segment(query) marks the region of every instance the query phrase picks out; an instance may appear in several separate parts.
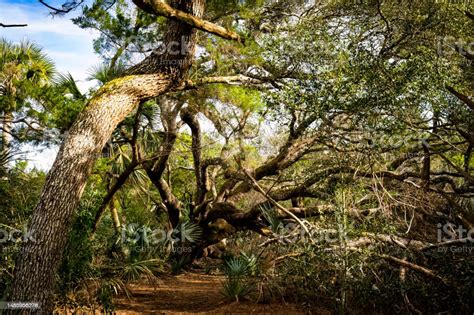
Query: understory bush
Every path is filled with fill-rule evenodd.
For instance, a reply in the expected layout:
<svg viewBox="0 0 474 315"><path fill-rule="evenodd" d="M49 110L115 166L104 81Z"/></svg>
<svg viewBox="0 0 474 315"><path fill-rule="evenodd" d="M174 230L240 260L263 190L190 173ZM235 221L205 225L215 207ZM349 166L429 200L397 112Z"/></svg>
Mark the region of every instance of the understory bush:
<svg viewBox="0 0 474 315"><path fill-rule="evenodd" d="M254 289L256 281L255 279L259 276L259 265L257 257L253 254L247 254L243 252L238 256L233 256L231 255L224 258L222 270L226 278L223 282L222 287L222 293L229 300L238 302L245 298Z"/></svg>

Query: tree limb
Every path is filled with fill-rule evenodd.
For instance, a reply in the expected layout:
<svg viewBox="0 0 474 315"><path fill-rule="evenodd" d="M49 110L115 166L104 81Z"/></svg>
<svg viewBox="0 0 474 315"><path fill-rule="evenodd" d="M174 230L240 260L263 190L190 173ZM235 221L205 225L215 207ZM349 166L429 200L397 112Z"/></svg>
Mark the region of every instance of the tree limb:
<svg viewBox="0 0 474 315"><path fill-rule="evenodd" d="M451 86L447 85L446 88L449 92L455 96L464 103L472 110L474 110L474 101L469 98L468 96L461 93L456 90Z"/></svg>
<svg viewBox="0 0 474 315"><path fill-rule="evenodd" d="M69 1L63 4L61 8L57 8L50 5L43 0L39 0L40 3L52 11L53 11L52 14L65 14L70 12L78 7L84 2L83 0L77 1L75 0Z"/></svg>
<svg viewBox="0 0 474 315"><path fill-rule="evenodd" d="M191 131L192 139L192 147L191 149L193 157L195 175L196 179L196 188L197 192L195 198L195 205L199 205L204 199L205 195L205 183L203 180L201 169L201 130L200 125L195 113L189 108L185 108L181 113L181 118L189 127ZM191 211L195 211L192 208Z"/></svg>
<svg viewBox="0 0 474 315"><path fill-rule="evenodd" d="M216 35L225 39L233 40L242 43L243 39L236 33L228 30L223 27L199 18L192 15L173 8L164 1L162 0L133 0L134 4L143 10L149 13L165 17L174 20L183 22L197 29Z"/></svg>
<svg viewBox="0 0 474 315"><path fill-rule="evenodd" d="M26 24L5 24L0 22L0 27L6 28L21 27L25 27L28 25Z"/></svg>
<svg viewBox="0 0 474 315"><path fill-rule="evenodd" d="M474 20L474 13L468 12L470 11L465 11L465 15L472 20Z"/></svg>
<svg viewBox="0 0 474 315"><path fill-rule="evenodd" d="M246 76L241 74L236 75L208 77L199 79L193 81L191 80L187 80L181 89L191 89L196 88L202 85L213 84L224 84L233 85L237 84L252 85L257 85L265 83L264 81Z"/></svg>

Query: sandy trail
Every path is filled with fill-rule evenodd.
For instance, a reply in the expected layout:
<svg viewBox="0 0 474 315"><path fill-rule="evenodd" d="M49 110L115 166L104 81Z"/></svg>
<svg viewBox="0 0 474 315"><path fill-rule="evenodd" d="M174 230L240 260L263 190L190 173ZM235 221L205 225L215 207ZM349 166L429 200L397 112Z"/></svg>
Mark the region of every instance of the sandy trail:
<svg viewBox="0 0 474 315"><path fill-rule="evenodd" d="M177 276L166 276L161 278L159 283L155 285L149 284L137 284L129 286L132 294L130 300L125 297L122 297L115 300L116 314L124 315L133 314L188 314L192 313L217 314L302 314L306 313L299 307L295 305L278 303L266 304L261 304L245 302L239 303L231 303L227 302L221 292L223 277L219 276L206 275L193 273L187 273Z"/></svg>

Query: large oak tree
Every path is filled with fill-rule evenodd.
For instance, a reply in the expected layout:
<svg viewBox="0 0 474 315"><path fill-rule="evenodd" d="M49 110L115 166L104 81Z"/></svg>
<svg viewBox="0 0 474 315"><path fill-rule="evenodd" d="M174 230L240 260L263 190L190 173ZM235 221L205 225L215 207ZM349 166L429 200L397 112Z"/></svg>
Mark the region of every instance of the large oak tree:
<svg viewBox="0 0 474 315"><path fill-rule="evenodd" d="M165 47L174 47L161 54L153 52L141 62L128 70L125 75L110 82L99 90L92 98L69 130L51 170L48 175L40 200L34 211L30 225L30 232L33 240L24 244L18 258L10 297L11 301L35 301L41 304L41 313L50 313L52 309L52 298L55 272L60 262L71 226L73 210L77 207L93 165L116 126L141 103L170 91L182 88L188 71L193 61L197 29L202 29L226 38L238 40L238 35L223 28L200 19L204 12L205 0L173 0L168 6L163 0L145 1L137 0L133 2L143 10L169 18L164 38Z"/></svg>

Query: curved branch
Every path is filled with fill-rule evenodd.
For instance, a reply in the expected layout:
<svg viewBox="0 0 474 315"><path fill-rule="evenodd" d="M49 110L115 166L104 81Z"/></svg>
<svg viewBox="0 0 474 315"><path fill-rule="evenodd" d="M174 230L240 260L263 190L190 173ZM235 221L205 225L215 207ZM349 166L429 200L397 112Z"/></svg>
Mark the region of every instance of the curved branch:
<svg viewBox="0 0 474 315"><path fill-rule="evenodd" d="M61 8L57 8L50 5L43 0L39 0L40 3L49 9L53 11L52 14L65 14L70 12L74 10L78 7L84 2L83 0L77 1L74 0L64 3Z"/></svg>
<svg viewBox="0 0 474 315"><path fill-rule="evenodd" d="M191 130L192 140L192 151L194 166L196 181L196 188L197 192L195 198L195 205L201 204L204 199L205 195L205 182L203 181L201 169L201 130L200 125L195 112L188 108L187 108L181 112L181 119L188 125Z"/></svg>
<svg viewBox="0 0 474 315"><path fill-rule="evenodd" d="M143 10L151 14L162 16L167 18L185 23L197 29L216 35L225 39L233 40L239 42L243 42L243 40L237 33L228 30L223 27L207 21L169 6L164 0L133 0L134 4Z"/></svg>
<svg viewBox="0 0 474 315"><path fill-rule="evenodd" d="M245 170L244 171L244 172L250 180L255 188L273 204L280 210L282 211L297 222L302 227L305 232L309 235L309 231L306 225L294 214L281 205L270 196L261 188L256 180Z"/></svg>

